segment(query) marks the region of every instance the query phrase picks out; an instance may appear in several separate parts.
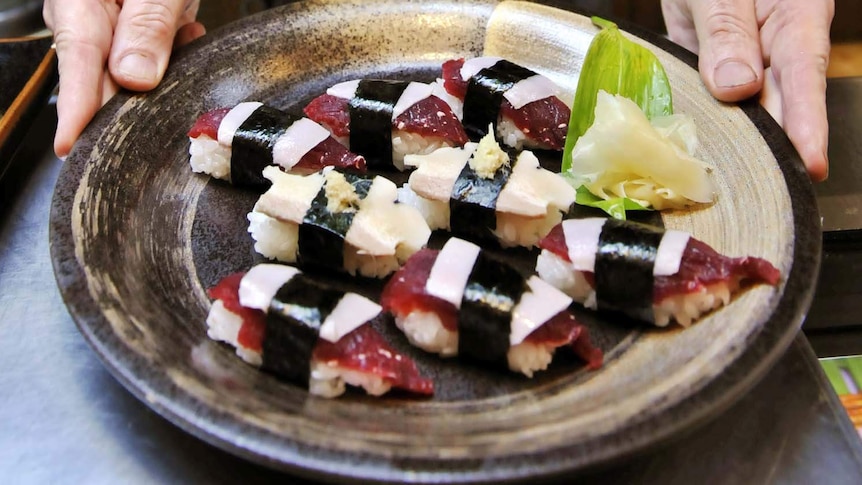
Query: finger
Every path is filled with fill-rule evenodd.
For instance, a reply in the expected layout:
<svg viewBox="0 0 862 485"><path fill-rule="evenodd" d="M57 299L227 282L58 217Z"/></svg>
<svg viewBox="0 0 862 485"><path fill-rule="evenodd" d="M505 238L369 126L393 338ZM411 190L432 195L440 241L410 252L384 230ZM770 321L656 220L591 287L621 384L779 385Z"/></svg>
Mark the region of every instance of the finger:
<svg viewBox="0 0 862 485"><path fill-rule="evenodd" d="M774 75L772 68L770 67L765 69L764 76L763 88L760 93L760 103L778 123L779 125L784 126L783 117L783 110L782 99L780 89Z"/></svg>
<svg viewBox="0 0 862 485"><path fill-rule="evenodd" d="M668 33L668 37L674 42L684 47L693 53L697 53L699 49L697 34L694 25L693 19L687 3L683 0L662 0L661 5L662 13Z"/></svg>
<svg viewBox="0 0 862 485"><path fill-rule="evenodd" d="M152 89L160 82L168 63L176 31L185 9L185 2L181 0L126 0L120 13L109 60L109 70L118 84L128 89L139 91Z"/></svg>
<svg viewBox="0 0 862 485"><path fill-rule="evenodd" d="M57 104L58 122L54 143L55 153L61 157L67 155L75 141L102 104L103 86L105 75L105 63L110 49L115 11L108 11L112 6L97 2L71 2L55 7L55 2L46 2L44 16L47 24L52 30L56 46L60 78Z"/></svg>
<svg viewBox="0 0 862 485"><path fill-rule="evenodd" d="M174 42L174 47L179 47L189 43L194 40L206 34L205 26L198 22L192 22L182 26L177 32Z"/></svg>
<svg viewBox="0 0 862 485"><path fill-rule="evenodd" d="M829 2L810 2L806 0L784 0L775 4L775 9L763 24L764 51L769 56L777 87L780 93L784 128L800 155L814 181L824 180L828 174L828 124L826 108L826 72L830 50L829 31L835 7Z"/></svg>
<svg viewBox="0 0 862 485"><path fill-rule="evenodd" d="M696 28L699 47L699 68L704 82L711 93L717 98L723 101L737 101L753 96L761 89L763 78L763 63L754 0L702 0L690 2L693 20Z"/></svg>

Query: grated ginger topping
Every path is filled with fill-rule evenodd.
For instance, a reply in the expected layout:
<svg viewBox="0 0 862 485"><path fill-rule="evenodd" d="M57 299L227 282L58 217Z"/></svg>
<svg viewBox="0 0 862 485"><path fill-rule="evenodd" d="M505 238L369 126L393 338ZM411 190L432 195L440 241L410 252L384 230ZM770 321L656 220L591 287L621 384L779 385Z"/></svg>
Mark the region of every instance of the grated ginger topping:
<svg viewBox="0 0 862 485"><path fill-rule="evenodd" d="M325 173L325 193L327 200L327 210L333 213L348 212L354 212L360 200L352 184L347 181L343 174L331 170Z"/></svg>
<svg viewBox="0 0 862 485"><path fill-rule="evenodd" d="M509 156L500 146L495 139L493 133L492 129L487 136L486 134L479 142L475 152L469 162L471 168L480 176L484 178L492 178L499 168L509 163Z"/></svg>

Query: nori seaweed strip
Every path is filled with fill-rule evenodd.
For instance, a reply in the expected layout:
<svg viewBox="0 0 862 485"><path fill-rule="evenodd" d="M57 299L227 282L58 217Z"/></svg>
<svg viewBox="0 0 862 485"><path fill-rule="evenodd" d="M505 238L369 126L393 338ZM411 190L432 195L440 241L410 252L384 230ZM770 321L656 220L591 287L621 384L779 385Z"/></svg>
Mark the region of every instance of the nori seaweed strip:
<svg viewBox="0 0 862 485"><path fill-rule="evenodd" d="M480 252L470 274L461 303L458 324L458 355L483 362L506 366L512 315L512 311L527 288L524 278L513 268Z"/></svg>
<svg viewBox="0 0 862 485"><path fill-rule="evenodd" d="M470 139L475 141L486 135L489 125L497 126L499 115L504 93L513 87L517 82L535 75L536 73L526 68L505 60L501 60L492 66L481 70L475 75L469 79L463 105L463 125Z"/></svg>
<svg viewBox="0 0 862 485"><path fill-rule="evenodd" d="M356 212L330 212L327 208L326 188L325 183L316 196L298 229L298 251L299 257L303 264L327 268L343 268L344 239ZM341 172L354 188L360 200L366 197L373 179L348 172Z"/></svg>
<svg viewBox="0 0 862 485"><path fill-rule="evenodd" d="M486 240L490 239L491 231L496 230L496 202L501 192L507 183L517 157L507 150L510 160L510 164L501 166L495 173L493 179L484 178L478 175L468 162L464 167L456 180L451 193L449 202L450 214L450 232L455 235L464 236L469 239Z"/></svg>
<svg viewBox="0 0 862 485"><path fill-rule="evenodd" d="M350 123L350 150L365 157L370 169L389 168L393 167L392 152L392 117L395 105L409 83L401 81L379 80L360 80L354 97L348 102Z"/></svg>
<svg viewBox="0 0 862 485"><path fill-rule="evenodd" d="M266 187L271 183L262 176L263 168L273 164L273 149L277 139L295 122L301 118L262 104L240 126L237 130L232 141L231 158L231 183L236 186L255 187Z"/></svg>
<svg viewBox="0 0 862 485"><path fill-rule="evenodd" d="M343 296L343 292L321 288L309 278L300 273L293 277L279 289L270 304L267 316L262 351L262 368L278 375L307 386L309 381L312 353L318 339L321 325Z"/></svg>
<svg viewBox="0 0 862 485"><path fill-rule="evenodd" d="M599 309L611 309L621 311L633 317L650 322L654 321L653 303L654 267L659 244L663 236L663 232L641 225L624 224L621 220L609 219L604 225L601 231L595 265L595 273L596 296Z"/></svg>

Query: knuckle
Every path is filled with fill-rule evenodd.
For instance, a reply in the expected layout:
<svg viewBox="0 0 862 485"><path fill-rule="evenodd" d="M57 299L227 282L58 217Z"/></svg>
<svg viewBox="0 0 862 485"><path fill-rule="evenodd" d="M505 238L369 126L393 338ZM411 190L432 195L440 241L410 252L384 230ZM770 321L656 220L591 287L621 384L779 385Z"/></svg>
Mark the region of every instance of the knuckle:
<svg viewBox="0 0 862 485"><path fill-rule="evenodd" d="M720 8L717 6L709 13L709 19L706 26L706 35L720 42L732 42L744 40L751 38L750 26L733 11L726 8Z"/></svg>
<svg viewBox="0 0 862 485"><path fill-rule="evenodd" d="M141 36L158 38L171 37L174 35L176 28L176 20L174 12L164 3L155 1L147 1L141 3L140 7L141 11L129 19L129 24L132 29Z"/></svg>

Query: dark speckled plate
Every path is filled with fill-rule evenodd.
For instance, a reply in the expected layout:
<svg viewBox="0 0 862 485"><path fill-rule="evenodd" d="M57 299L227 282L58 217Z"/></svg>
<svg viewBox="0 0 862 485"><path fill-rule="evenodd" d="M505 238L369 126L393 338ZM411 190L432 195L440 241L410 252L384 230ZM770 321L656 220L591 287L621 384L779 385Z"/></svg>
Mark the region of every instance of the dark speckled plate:
<svg viewBox="0 0 862 485"><path fill-rule="evenodd" d="M119 95L101 111L75 147L59 179L51 215L51 249L59 287L81 331L114 374L140 399L182 428L214 444L255 461L306 476L363 481L501 481L553 476L616 459L661 441L716 414L742 395L770 366L796 334L810 302L821 251L814 194L797 155L777 125L755 104L733 107L715 102L700 84L693 57L661 39L642 34L635 39L657 52L669 73L677 110L694 116L702 135L699 156L714 165L719 202L706 210L665 214L664 225L689 230L724 253L757 255L773 262L785 277L779 288L757 287L687 330L644 330L613 318L583 315L608 357L602 370L588 374L575 360L563 358L534 380L431 358L411 350L423 371L436 380L436 397L421 401L402 395L373 399L356 392L335 400L320 399L242 363L229 348L206 339L204 320L210 304L204 290L221 276L256 262L244 220L256 196L194 174L188 168L186 131L200 112L246 100L260 100L298 112L303 103L335 82L367 75L431 79L445 58L495 54L542 71L573 92L582 59L595 30L585 17L530 3L482 1L360 1L305 2L246 19L190 45L177 56L161 87L147 95ZM336 283L374 295L380 284L335 278ZM391 328L382 329L399 349L406 344ZM510 254L515 261L529 262L529 253Z"/></svg>

